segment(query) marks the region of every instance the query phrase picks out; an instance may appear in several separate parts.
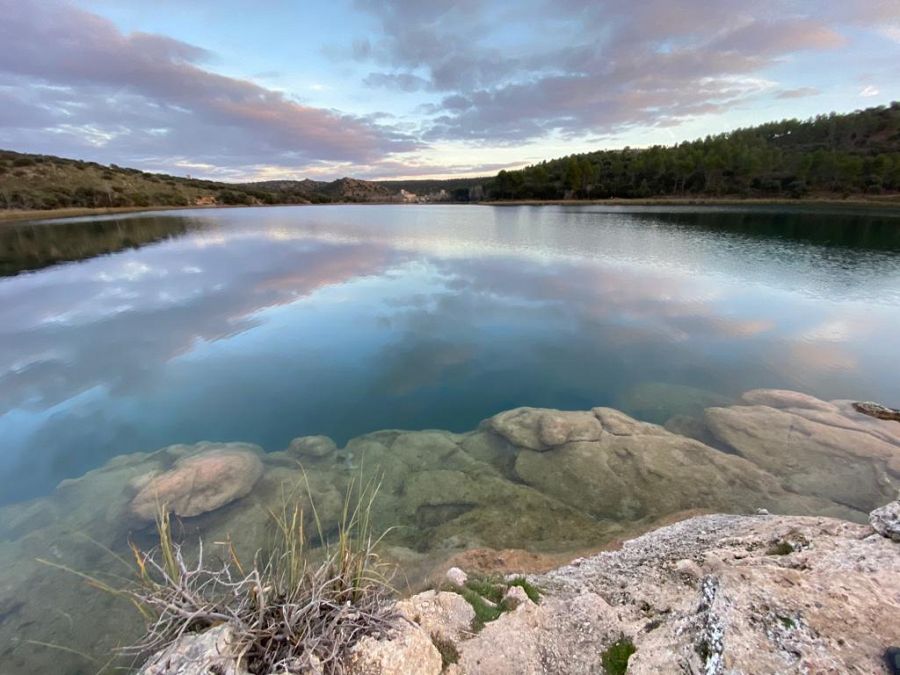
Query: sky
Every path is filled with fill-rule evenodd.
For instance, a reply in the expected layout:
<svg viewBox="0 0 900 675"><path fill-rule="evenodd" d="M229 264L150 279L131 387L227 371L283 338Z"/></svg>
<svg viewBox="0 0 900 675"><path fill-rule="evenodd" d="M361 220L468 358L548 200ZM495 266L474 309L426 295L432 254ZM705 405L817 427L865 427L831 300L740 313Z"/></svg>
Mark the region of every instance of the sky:
<svg viewBox="0 0 900 675"><path fill-rule="evenodd" d="M0 147L220 180L331 179L347 175L368 179L485 175L576 152L674 143L776 119L849 111L900 100L900 0L458 0L0 0Z"/></svg>

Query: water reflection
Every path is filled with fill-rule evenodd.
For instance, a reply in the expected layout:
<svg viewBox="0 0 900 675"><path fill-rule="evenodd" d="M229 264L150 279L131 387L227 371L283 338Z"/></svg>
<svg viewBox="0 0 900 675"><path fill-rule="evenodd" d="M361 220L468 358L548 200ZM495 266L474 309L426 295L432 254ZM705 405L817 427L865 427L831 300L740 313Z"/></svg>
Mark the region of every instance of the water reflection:
<svg viewBox="0 0 900 675"><path fill-rule="evenodd" d="M262 479L244 500L184 521L184 534L221 542L229 533L249 556L262 543L267 515L284 481L301 481L294 456L281 452L296 435L327 434L343 447L327 458L302 457L325 520L338 518L341 490L355 470L384 470L385 489L376 511L379 526L395 526L389 551L411 571L468 546L516 547L557 552L596 546L626 529L685 508L825 513L858 519L887 496L900 476L900 433L856 414L844 401L788 413L793 394L767 412L734 405L737 396L755 387L787 387L828 399L867 398L898 405L900 389L892 338L900 328L900 244L874 215L584 208L378 207L237 209L120 219L124 231L168 232L146 246L91 258L112 246L71 248L82 261L0 279L0 499L0 660L18 672L93 673L85 657L39 649L25 640L51 641L105 660L115 642L134 638L140 626L125 609L55 569L36 567L37 557L95 572L119 565L102 547L124 553L129 537L147 544L152 530L129 510L136 486L171 468L184 449L109 459L126 453L203 440L255 442L266 449ZM471 430L486 416L521 405L581 410L609 404L642 419L677 426L681 435L641 437L643 427L612 415L611 425L633 425L634 434L607 434L621 447L537 453L487 429L461 436L445 432L361 434L386 428ZM89 242L94 220L57 232L49 224L32 229L49 237L33 250L54 250L54 236ZM742 435L741 419L763 435ZM27 269L30 252L8 268ZM815 431L781 438L780 429ZM730 408L707 420L705 410ZM688 434L709 444L698 450ZM771 443L790 452L766 452Z"/></svg>
<svg viewBox="0 0 900 675"><path fill-rule="evenodd" d="M31 231L50 239L35 246L50 251L62 241L88 241L99 226L102 240L143 232L155 244L0 282L0 432L5 440L0 462L0 487L6 502L45 492L63 478L77 476L115 454L201 440L247 440L275 450L300 433L324 433L342 441L373 429L389 427L467 429L496 411L522 404L575 409L626 401L629 390L647 381L686 385L730 395L758 386L786 386L828 397L900 399L887 336L900 329L900 246L889 216L813 213L627 210L454 207L331 207L300 209L237 209L203 215L137 216L63 226L34 226Z"/></svg>
<svg viewBox="0 0 900 675"><path fill-rule="evenodd" d="M0 276L8 276L31 270L36 270L64 262L81 260L95 256L114 253L181 236L191 231L208 226L209 222L187 217L146 216L138 219L114 217L70 221L54 223L50 228L43 224L18 223L4 224L0 229Z"/></svg>

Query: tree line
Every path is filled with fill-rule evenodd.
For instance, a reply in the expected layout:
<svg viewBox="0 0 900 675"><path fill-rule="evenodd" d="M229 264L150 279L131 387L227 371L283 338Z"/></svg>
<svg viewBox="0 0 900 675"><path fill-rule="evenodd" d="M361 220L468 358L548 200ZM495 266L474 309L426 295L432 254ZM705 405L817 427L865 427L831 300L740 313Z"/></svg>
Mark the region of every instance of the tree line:
<svg viewBox="0 0 900 675"><path fill-rule="evenodd" d="M893 193L900 191L900 103L845 114L828 114L805 120L787 119L670 146L590 152L542 162L517 171L502 171L484 187L490 199L585 199L671 197L802 197L812 194L840 195Z"/></svg>

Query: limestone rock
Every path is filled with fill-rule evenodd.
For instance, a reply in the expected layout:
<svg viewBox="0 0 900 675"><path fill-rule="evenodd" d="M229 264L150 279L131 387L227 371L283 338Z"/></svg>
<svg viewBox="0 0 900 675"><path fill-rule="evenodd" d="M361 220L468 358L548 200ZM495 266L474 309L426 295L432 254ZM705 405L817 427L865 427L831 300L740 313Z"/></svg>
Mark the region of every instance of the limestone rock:
<svg viewBox="0 0 900 675"><path fill-rule="evenodd" d="M238 665L233 634L230 627L225 624L198 634L187 634L176 641L171 647L156 654L138 671L138 675L206 675L211 672L221 675L248 675L248 671Z"/></svg>
<svg viewBox="0 0 900 675"><path fill-rule="evenodd" d="M883 536L898 542L900 542L900 500L896 500L871 512L869 517L869 521L873 529Z"/></svg>
<svg viewBox="0 0 900 675"><path fill-rule="evenodd" d="M336 451L337 447L334 441L329 437L320 435L293 438L287 450L287 454L300 458L309 458L316 459L324 457Z"/></svg>
<svg viewBox="0 0 900 675"><path fill-rule="evenodd" d="M413 623L403 619L394 635L387 639L380 640L370 637L364 637L353 647L348 670L351 675L440 675L442 667L441 655L424 629Z"/></svg>
<svg viewBox="0 0 900 675"><path fill-rule="evenodd" d="M834 405L804 393L789 390L771 389L756 389L745 392L741 397L741 401L748 405L760 405L778 408L791 408L815 410L820 410L826 412L833 412L837 410ZM720 406L707 406L711 407L722 407Z"/></svg>
<svg viewBox="0 0 900 675"><path fill-rule="evenodd" d="M599 408L594 411L606 431L598 440L571 442L550 452L520 451L515 467L516 473L525 483L574 507L586 511L596 517L631 521L693 508L750 510L770 499L778 498L784 492L773 477L745 460L713 449L695 440L671 433L659 426L635 421L617 410Z"/></svg>
<svg viewBox="0 0 900 675"><path fill-rule="evenodd" d="M870 418L853 410L851 402L838 401L826 402L800 393L777 390L755 390L744 395L743 402L752 404L706 409L705 420L707 427L717 439L760 467L779 477L784 487L794 492L826 498L866 512L893 497L900 483L890 477L900 465L900 426L893 422Z"/></svg>
<svg viewBox="0 0 900 675"><path fill-rule="evenodd" d="M475 613L471 605L459 593L427 591L396 603L398 612L407 619L418 625L435 640L455 644L470 636Z"/></svg>
<svg viewBox="0 0 900 675"><path fill-rule="evenodd" d="M535 579L548 595L534 611L540 613L551 598L564 604L589 591L599 593L615 610L615 620L602 612L587 620L600 644L608 644L622 634L632 639L637 650L628 663L628 674L667 672L881 672L881 657L886 646L900 643L900 623L884 620L900 613L900 598L894 590L900 569L900 550L891 540L867 535L869 527L821 517L700 516L653 532L625 543L621 550L583 559ZM709 575L687 584L679 561L702 559ZM786 555L769 554L772 541L806 542ZM549 669L544 672L591 672L589 668ZM463 644L460 664L471 664ZM557 636L543 637L544 645L552 645ZM495 642L502 643L505 636L494 634ZM483 672L473 668L464 672Z"/></svg>
<svg viewBox="0 0 900 675"><path fill-rule="evenodd" d="M545 598L540 605L529 602L487 624L482 631L459 646L459 672L469 675L541 675L548 673L584 674L601 672L599 646L613 634L618 627L614 609L595 592L586 591L564 598Z"/></svg>
<svg viewBox="0 0 900 675"><path fill-rule="evenodd" d="M248 494L262 474L263 468L256 446L238 443L225 444L203 444L203 452L179 458L172 469L156 476L142 487L131 503L131 512L140 520L151 521L156 517L158 506L163 505L178 516L189 517L212 511Z"/></svg>
<svg viewBox="0 0 900 675"><path fill-rule="evenodd" d="M517 585L514 585L507 588L503 598L503 605L511 609L516 609L521 606L526 605L533 602L522 587Z"/></svg>
<svg viewBox="0 0 900 675"><path fill-rule="evenodd" d="M727 406L732 400L718 393L690 386L661 382L643 382L632 387L616 398L615 406L632 416L649 422L662 423L674 416L700 417L705 408L716 406Z"/></svg>
<svg viewBox="0 0 900 675"><path fill-rule="evenodd" d="M458 567L452 567L446 571L445 577L448 582L456 586L464 586L468 579L468 575L463 570Z"/></svg>
<svg viewBox="0 0 900 675"><path fill-rule="evenodd" d="M603 432L603 427L592 413L581 411L564 411L523 407L500 413L486 421L487 427L518 447L539 451L544 451L571 441L598 440Z"/></svg>

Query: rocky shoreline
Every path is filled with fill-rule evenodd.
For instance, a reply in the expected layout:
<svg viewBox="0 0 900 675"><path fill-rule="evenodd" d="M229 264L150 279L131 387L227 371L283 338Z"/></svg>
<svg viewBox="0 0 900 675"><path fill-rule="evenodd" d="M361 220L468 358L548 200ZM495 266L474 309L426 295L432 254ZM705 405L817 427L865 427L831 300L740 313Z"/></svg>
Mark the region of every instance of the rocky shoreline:
<svg viewBox="0 0 900 675"><path fill-rule="evenodd" d="M128 556L129 540L145 548L153 544L153 515L160 500L178 517L178 535L183 541L230 542L245 560L266 544L272 513L291 489L311 498L326 529L339 519L346 487L355 480L382 482L372 514L375 530L392 529L384 544L384 557L400 566L407 592L415 592L450 562L469 571L541 573L585 552L594 552L684 514L720 513L747 514L762 509L787 516L814 516L866 524L869 512L897 498L900 487L900 423L859 413L850 401L824 401L798 392L754 389L733 402L712 394L664 385L634 398L634 404L654 413L651 406L668 395L677 402L662 425L640 421L612 407L573 412L523 407L494 415L471 432L383 430L359 436L341 447L322 435L298 437L283 450L270 453L248 443L198 443L121 456L79 478L62 482L52 496L0 508L0 562L5 570L0 590L0 659L16 672L41 672L53 666L61 675L73 675L91 667L91 654L105 659L116 647L140 634L140 619L129 607L84 585L64 571L35 563L36 558L84 572L124 573L113 554ZM84 657L34 646L52 642L85 652ZM534 579L549 588L562 583L559 571ZM739 523L788 523L780 520L750 518L727 526L740 529ZM703 562L686 548L679 560L692 560L704 571ZM732 523L727 516L715 516L711 523ZM778 560L793 560L799 551Z"/></svg>
<svg viewBox="0 0 900 675"><path fill-rule="evenodd" d="M513 675L547 673L570 674L608 672L603 656L615 644L628 644L627 673L890 673L885 657L889 648L900 645L900 588L900 501L871 513L871 526L818 517L708 515L696 517L655 530L625 543L620 550L579 559L545 574L528 576L528 583L541 591L536 603L517 586L509 586L504 600L509 610L482 627L475 626L475 610L456 589L466 588L467 574L456 567L447 572L447 590L423 592L398 603L399 617L394 635L384 640L364 639L354 649L348 671L357 675ZM189 637L164 656L143 670L141 675L199 675L210 671L239 675L243 673L220 639L216 648L199 650L211 636Z"/></svg>

